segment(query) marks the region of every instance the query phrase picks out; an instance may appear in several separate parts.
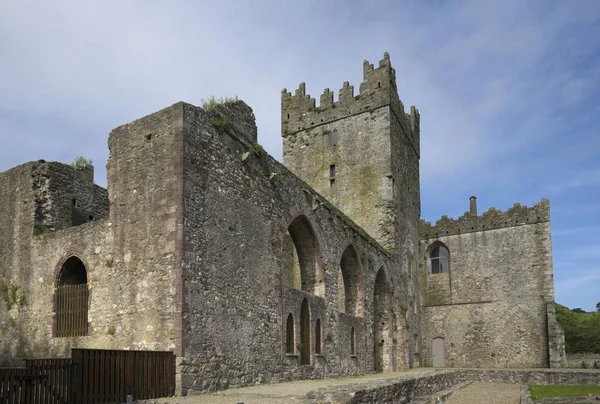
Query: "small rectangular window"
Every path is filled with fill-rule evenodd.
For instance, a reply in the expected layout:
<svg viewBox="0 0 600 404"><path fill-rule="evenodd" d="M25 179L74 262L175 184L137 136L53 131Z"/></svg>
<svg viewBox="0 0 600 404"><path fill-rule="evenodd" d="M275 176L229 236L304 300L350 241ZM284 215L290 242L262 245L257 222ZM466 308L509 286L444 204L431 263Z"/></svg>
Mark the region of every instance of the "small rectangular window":
<svg viewBox="0 0 600 404"><path fill-rule="evenodd" d="M335 179L333 178L329 180L329 186L332 187L335 185Z"/></svg>
<svg viewBox="0 0 600 404"><path fill-rule="evenodd" d="M330 178L334 178L336 174L336 169L335 164L334 164L330 165L330 167L329 174Z"/></svg>

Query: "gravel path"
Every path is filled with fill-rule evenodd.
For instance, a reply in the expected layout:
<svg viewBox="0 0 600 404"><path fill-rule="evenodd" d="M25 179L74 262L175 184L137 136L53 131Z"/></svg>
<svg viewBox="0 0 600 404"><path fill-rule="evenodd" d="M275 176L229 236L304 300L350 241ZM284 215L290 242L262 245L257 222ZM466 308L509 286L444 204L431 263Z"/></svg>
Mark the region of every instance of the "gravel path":
<svg viewBox="0 0 600 404"><path fill-rule="evenodd" d="M474 382L465 388L455 391L446 402L448 404L520 404L520 384L479 382Z"/></svg>

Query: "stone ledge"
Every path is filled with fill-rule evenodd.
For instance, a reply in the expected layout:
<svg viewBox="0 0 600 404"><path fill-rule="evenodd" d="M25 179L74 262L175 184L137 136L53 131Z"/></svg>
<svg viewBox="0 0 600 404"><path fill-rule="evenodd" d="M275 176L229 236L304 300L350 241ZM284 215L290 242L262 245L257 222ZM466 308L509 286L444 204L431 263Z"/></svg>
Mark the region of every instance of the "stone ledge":
<svg viewBox="0 0 600 404"><path fill-rule="evenodd" d="M473 383L473 381L466 381L468 382L460 383L450 388L435 393L429 396L419 397L414 401L410 404L436 404L444 402L451 397L451 396L455 391L466 387Z"/></svg>

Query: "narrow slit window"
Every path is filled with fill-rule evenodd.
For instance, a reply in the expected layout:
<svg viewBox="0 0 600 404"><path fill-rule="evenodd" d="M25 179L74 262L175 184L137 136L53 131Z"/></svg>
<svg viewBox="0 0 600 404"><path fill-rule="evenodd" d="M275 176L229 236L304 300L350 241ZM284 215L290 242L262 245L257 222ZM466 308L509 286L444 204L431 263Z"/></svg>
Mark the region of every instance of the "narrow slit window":
<svg viewBox="0 0 600 404"><path fill-rule="evenodd" d="M329 186L332 187L336 184L335 183L336 167L335 164L331 164L329 168Z"/></svg>
<svg viewBox="0 0 600 404"><path fill-rule="evenodd" d="M293 354L295 349L294 344L294 326L293 317L291 313L290 313L287 318L286 331L286 353L291 354Z"/></svg>
<svg viewBox="0 0 600 404"><path fill-rule="evenodd" d="M332 131L334 132L329 132L328 135L328 147L338 146L338 131L336 130Z"/></svg>
<svg viewBox="0 0 600 404"><path fill-rule="evenodd" d="M317 354L321 354L321 324L320 319L317 319L316 323L315 332L315 353Z"/></svg>
<svg viewBox="0 0 600 404"><path fill-rule="evenodd" d="M350 341L351 347L351 355L356 355L356 351L355 336L355 330L353 326L351 329Z"/></svg>

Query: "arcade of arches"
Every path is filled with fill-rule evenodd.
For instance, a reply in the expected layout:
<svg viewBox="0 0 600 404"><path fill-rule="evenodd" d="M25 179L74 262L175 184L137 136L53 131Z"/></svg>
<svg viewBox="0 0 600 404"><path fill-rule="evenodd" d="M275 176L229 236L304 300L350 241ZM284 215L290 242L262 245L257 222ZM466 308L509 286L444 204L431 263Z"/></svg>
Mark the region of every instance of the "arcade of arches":
<svg viewBox="0 0 600 404"><path fill-rule="evenodd" d="M326 289L324 268L321 258L320 246L309 220L304 216L299 216L290 223L284 238L284 267L282 273L282 285L307 293L315 297L324 298ZM380 268L375 279L373 299L373 331L374 345L373 349L375 370L380 372L393 370L392 304L392 288L384 268ZM331 334L331 330L324 329L320 317L314 322L311 318L311 300L305 297L300 304L298 321L292 313L284 313L285 335L285 353L293 355L299 354L301 366L310 364L312 355L328 354L322 351L323 335ZM365 281L363 269L355 247L350 244L345 248L340 257L337 278L337 308L339 312L360 319L363 324L370 324L365 317ZM353 356L360 356L360 346L354 326L348 326L347 353Z"/></svg>

